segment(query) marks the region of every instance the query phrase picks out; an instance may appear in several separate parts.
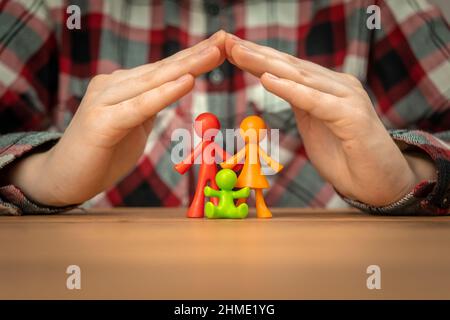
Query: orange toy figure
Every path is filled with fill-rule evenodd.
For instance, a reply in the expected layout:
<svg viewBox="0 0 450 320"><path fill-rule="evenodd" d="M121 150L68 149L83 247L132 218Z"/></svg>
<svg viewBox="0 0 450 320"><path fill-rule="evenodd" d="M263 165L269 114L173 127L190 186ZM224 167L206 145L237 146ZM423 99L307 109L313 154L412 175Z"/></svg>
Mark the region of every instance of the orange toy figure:
<svg viewBox="0 0 450 320"><path fill-rule="evenodd" d="M203 139L186 158L181 162L175 165L175 170L182 174L184 174L192 165L197 157L201 154L201 163L196 190L193 200L187 213L187 217L196 218L202 218L204 215L204 204L205 198L204 193L204 189L208 181L213 189L218 190L215 180L217 169L215 158L216 153L224 160L228 159L229 154L213 141L220 128L220 122L214 114L210 113L202 113L195 119L194 126L194 132ZM218 205L218 199L214 197L210 199L214 205Z"/></svg>
<svg viewBox="0 0 450 320"><path fill-rule="evenodd" d="M241 172L238 177L235 187L238 188L249 187L255 190L256 212L258 218L271 218L272 214L266 205L263 195L262 189L268 188L269 184L266 178L262 173L260 157L276 172L282 170L283 166L274 160L259 146L259 142L266 136L266 124L262 118L253 115L245 118L240 125L240 133L245 142L245 147L238 152L232 157L220 164L222 168L232 168L245 157L245 162Z"/></svg>

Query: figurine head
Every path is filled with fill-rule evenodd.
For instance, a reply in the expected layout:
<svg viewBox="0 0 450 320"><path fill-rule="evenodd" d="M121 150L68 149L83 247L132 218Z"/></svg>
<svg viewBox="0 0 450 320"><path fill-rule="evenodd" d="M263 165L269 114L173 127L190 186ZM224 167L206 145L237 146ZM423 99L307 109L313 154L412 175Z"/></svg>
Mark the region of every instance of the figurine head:
<svg viewBox="0 0 450 320"><path fill-rule="evenodd" d="M235 172L233 170L229 169L221 169L216 175L215 180L218 186L221 190L225 190L229 191L233 189L237 181L237 177Z"/></svg>
<svg viewBox="0 0 450 320"><path fill-rule="evenodd" d="M266 135L266 131L267 127L264 121L261 117L254 115L246 117L241 123L240 126L240 133L246 143L251 142L256 143L262 140Z"/></svg>
<svg viewBox="0 0 450 320"><path fill-rule="evenodd" d="M206 112L201 114L196 117L194 124L194 129L197 135L205 140L213 140L217 133L220 129L220 123L218 119L214 114Z"/></svg>

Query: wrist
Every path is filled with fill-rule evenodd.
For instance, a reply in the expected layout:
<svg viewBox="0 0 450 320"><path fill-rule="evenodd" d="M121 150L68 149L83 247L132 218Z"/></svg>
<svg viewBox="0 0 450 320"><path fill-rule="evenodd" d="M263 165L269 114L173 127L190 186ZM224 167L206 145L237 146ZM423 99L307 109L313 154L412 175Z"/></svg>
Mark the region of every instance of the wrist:
<svg viewBox="0 0 450 320"><path fill-rule="evenodd" d="M420 183L424 181L432 181L437 179L437 173L436 168L433 162L427 155L419 153L404 153L403 155L405 160L407 164L407 167L402 176L403 183L399 185L400 186L398 193L388 201L384 201L377 204L379 206L383 206L390 205L404 198L408 194L413 191L416 186Z"/></svg>
<svg viewBox="0 0 450 320"><path fill-rule="evenodd" d="M403 154L412 172L414 173L416 185L423 181L433 181L437 180L437 170L436 166L431 158L429 158L426 154L418 152L410 152Z"/></svg>
<svg viewBox="0 0 450 320"><path fill-rule="evenodd" d="M396 167L386 178L387 188L393 191L397 189L397 192L392 192L391 196L384 199L376 206L385 206L390 205L399 201L409 194L423 181L431 181L437 179L437 169L432 159L424 152L418 149L414 149L402 150L389 136L389 140L392 141L392 146L396 145L394 149L388 152L382 153L391 155L387 160L386 166ZM393 162L397 164L397 166L393 166Z"/></svg>
<svg viewBox="0 0 450 320"><path fill-rule="evenodd" d="M377 150L373 157L368 157L366 162L369 166L355 166L356 176L360 178L346 190L337 189L341 195L352 200L361 202L374 207L384 207L392 204L404 198L407 194L411 192L420 181L417 174L412 168L405 156L389 136L384 141L380 139L367 139L362 149L366 154L370 154L371 150ZM357 167L360 171L356 171Z"/></svg>
<svg viewBox="0 0 450 320"><path fill-rule="evenodd" d="M51 190L51 172L47 171L47 166L52 148L43 152L36 152L26 156L22 159L20 159L7 170L7 183L18 187L25 195L31 201L44 206L65 206L69 203L65 203L57 199L53 194L53 190Z"/></svg>

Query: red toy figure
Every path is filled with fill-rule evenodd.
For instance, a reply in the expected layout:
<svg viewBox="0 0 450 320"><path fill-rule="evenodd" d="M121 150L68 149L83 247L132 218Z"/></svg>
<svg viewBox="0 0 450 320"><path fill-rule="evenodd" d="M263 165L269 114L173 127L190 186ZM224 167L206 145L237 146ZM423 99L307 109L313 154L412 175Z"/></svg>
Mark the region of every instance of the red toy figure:
<svg viewBox="0 0 450 320"><path fill-rule="evenodd" d="M196 218L200 218L204 217L204 204L205 198L204 193L204 189L208 181L213 189L218 190L215 180L215 177L217 170L215 159L216 152L225 161L230 155L217 144L213 141L220 128L220 122L214 114L210 113L202 113L195 119L194 128L195 132L202 140L186 158L180 163L175 165L175 170L182 174L183 174L191 167L195 160L201 153L202 155L201 163L196 190L193 200L187 213L187 217ZM210 199L216 206L218 203L218 199L214 197Z"/></svg>

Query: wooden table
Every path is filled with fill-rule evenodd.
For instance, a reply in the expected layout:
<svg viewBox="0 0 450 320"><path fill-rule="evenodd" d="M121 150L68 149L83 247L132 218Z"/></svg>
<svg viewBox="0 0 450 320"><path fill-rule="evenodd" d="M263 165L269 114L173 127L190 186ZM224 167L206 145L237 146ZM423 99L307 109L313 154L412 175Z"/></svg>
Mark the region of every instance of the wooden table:
<svg viewBox="0 0 450 320"><path fill-rule="evenodd" d="M366 298L370 299L387 298L450 298L450 217L378 217L351 210L273 209L274 219L263 220L252 217L244 220L224 220L186 219L182 209L141 208L117 208L84 212L78 211L52 216L0 217L0 298L126 298L149 299L245 299ZM67 290L66 285L66 267L73 264L81 267L81 290ZM381 269L381 290L368 290L366 286L368 265L378 265Z"/></svg>

